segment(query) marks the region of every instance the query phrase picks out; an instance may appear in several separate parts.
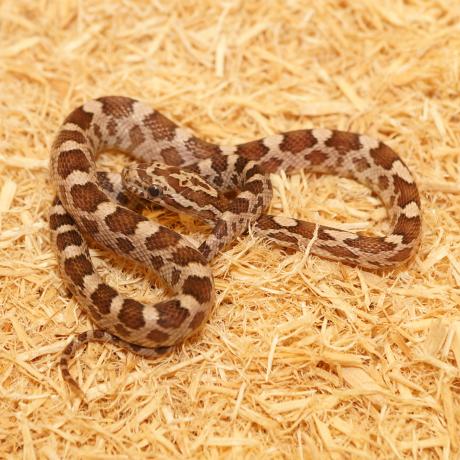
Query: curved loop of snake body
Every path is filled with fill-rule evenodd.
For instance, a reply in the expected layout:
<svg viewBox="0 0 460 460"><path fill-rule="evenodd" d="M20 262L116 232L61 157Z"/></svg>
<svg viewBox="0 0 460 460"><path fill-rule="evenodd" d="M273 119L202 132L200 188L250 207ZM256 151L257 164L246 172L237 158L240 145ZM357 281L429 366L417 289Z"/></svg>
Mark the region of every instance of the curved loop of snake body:
<svg viewBox="0 0 460 460"><path fill-rule="evenodd" d="M421 231L421 214L419 194L412 175L398 155L383 143L365 135L322 129L292 131L236 146L223 147L203 141L142 103L126 97L110 96L90 101L73 111L63 123L52 146L50 175L59 192L49 213L52 239L57 249L59 267L63 278L99 329L81 334L66 347L60 362L64 379L79 393L79 388L68 372L68 361L80 345L91 340L111 341L145 356L159 356L192 333L204 322L215 300L213 277L207 262L221 249L253 223L258 232L284 246L300 249L306 247L314 236L311 253L373 270L393 267L409 259L417 247ZM316 172L349 176L367 185L380 196L390 215L393 230L385 237L367 236L289 218L263 215L271 198L271 188L266 175L280 170L295 171L303 168ZM176 210L196 214L214 224L212 233L198 250L178 234L149 220L125 206L130 201L123 192L120 175L96 172L96 153L109 147L129 153L138 160L149 164L126 169L123 174L127 187ZM96 243L134 261L140 262L158 273L172 291L172 297L151 305L125 298L101 279L94 268L85 238L89 234ZM226 201L219 192L238 188L236 199ZM149 183L146 191L139 191L139 185Z"/></svg>

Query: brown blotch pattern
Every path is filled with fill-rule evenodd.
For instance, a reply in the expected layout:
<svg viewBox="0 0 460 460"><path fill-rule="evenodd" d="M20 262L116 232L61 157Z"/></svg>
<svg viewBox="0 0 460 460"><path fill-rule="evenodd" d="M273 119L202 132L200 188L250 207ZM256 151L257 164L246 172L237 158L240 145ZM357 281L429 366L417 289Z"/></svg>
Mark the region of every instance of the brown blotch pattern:
<svg viewBox="0 0 460 460"><path fill-rule="evenodd" d="M71 230L66 232L58 234L56 238L56 245L59 250L62 251L67 247L73 245L80 246L83 242L83 241L79 233L75 230Z"/></svg>
<svg viewBox="0 0 460 460"><path fill-rule="evenodd" d="M186 149L193 153L193 156L197 158L203 159L220 154L220 150L218 146L204 141L199 139L195 137L193 137L186 141L185 144Z"/></svg>
<svg viewBox="0 0 460 460"><path fill-rule="evenodd" d="M219 173L223 172L227 169L228 165L228 159L226 156L220 155L213 155L211 159L212 168ZM239 157L237 161L238 164L238 160L242 157Z"/></svg>
<svg viewBox="0 0 460 460"><path fill-rule="evenodd" d="M86 144L87 140L85 136L85 135L78 131L72 130L68 130L64 129L59 132L54 144L54 146L58 146L68 141L74 141L80 144Z"/></svg>
<svg viewBox="0 0 460 460"><path fill-rule="evenodd" d="M116 290L106 284L100 283L97 288L91 295L91 299L93 303L100 313L104 315L110 313L110 309L112 300L118 295Z"/></svg>
<svg viewBox="0 0 460 460"><path fill-rule="evenodd" d="M233 213L236 214L244 213L248 212L249 208L249 203L248 199L244 198L240 198L236 197L230 204L228 210Z"/></svg>
<svg viewBox="0 0 460 460"><path fill-rule="evenodd" d="M401 214L398 218L398 220L392 232L402 236L402 243L406 244L410 243L419 236L419 232L421 221L418 216L410 218L405 216Z"/></svg>
<svg viewBox="0 0 460 460"><path fill-rule="evenodd" d="M155 233L147 238L145 242L147 249L152 251L159 250L171 247L176 245L180 241L181 237L177 234L163 227L159 227L161 228Z"/></svg>
<svg viewBox="0 0 460 460"><path fill-rule="evenodd" d="M261 141L257 140L243 144L237 146L237 154L242 156L247 159L252 160L258 160L268 153L269 148L264 145Z"/></svg>
<svg viewBox="0 0 460 460"><path fill-rule="evenodd" d="M100 128L97 124L94 124L92 128L93 128L93 132L95 137L96 137L100 143L103 137L103 136L102 132Z"/></svg>
<svg viewBox="0 0 460 460"><path fill-rule="evenodd" d="M265 173L271 173L275 172L279 169L283 162L283 160L279 158L272 158L268 160L261 163L260 164L260 170L264 172Z"/></svg>
<svg viewBox="0 0 460 460"><path fill-rule="evenodd" d="M86 256L80 255L75 257L69 258L64 261L64 269L65 273L69 276L74 284L79 287L85 286L83 280L86 275L91 275L93 272L93 268L91 263Z"/></svg>
<svg viewBox="0 0 460 460"><path fill-rule="evenodd" d="M240 174L242 173L244 169L248 164L248 162L249 160L241 156L238 156L237 160L235 163L234 168L237 173Z"/></svg>
<svg viewBox="0 0 460 460"><path fill-rule="evenodd" d="M208 193L201 190L187 189L182 192L183 196L190 200L194 202L198 205L198 208L193 208L197 214L206 216L206 212L202 210L206 205L208 205L211 197ZM218 200L211 200L211 201L215 202L213 204L220 208ZM179 208L178 204L176 204L175 207ZM174 202L174 198L170 201Z"/></svg>
<svg viewBox="0 0 460 460"><path fill-rule="evenodd" d="M417 187L414 183L409 183L407 182L399 176L395 174L393 175L393 179L395 190L399 191L399 194L397 202L400 207L403 208L407 205L412 202L416 203L419 208L420 206L420 199Z"/></svg>
<svg viewBox="0 0 460 460"><path fill-rule="evenodd" d="M116 211L109 215L105 217L105 221L110 230L114 232L120 232L126 234L134 234L139 223L147 220L146 218L134 212L124 208L117 206Z"/></svg>
<svg viewBox="0 0 460 460"><path fill-rule="evenodd" d="M97 185L91 182L87 182L86 184L81 185L79 184L73 185L70 191L73 201L74 205L80 209L87 212L95 212L99 204L109 201L106 195L99 189Z"/></svg>
<svg viewBox="0 0 460 460"><path fill-rule="evenodd" d="M130 150L134 150L145 141L145 137L140 126L136 125L130 129L129 134L129 135L131 142Z"/></svg>
<svg viewBox="0 0 460 460"><path fill-rule="evenodd" d="M245 178L248 179L249 179L257 174L264 174L265 170L264 172L261 167L258 166L260 165L254 164L245 172ZM233 179L236 184L239 179L239 178L238 174L234 174L236 175L236 179Z"/></svg>
<svg viewBox="0 0 460 460"><path fill-rule="evenodd" d="M141 303L132 299L125 299L122 307L118 315L118 319L126 326L131 329L139 329L145 326L145 320L143 314L144 305Z"/></svg>
<svg viewBox="0 0 460 460"><path fill-rule="evenodd" d="M75 222L71 216L67 213L63 214L52 214L51 213L49 222L51 230L56 230L60 227L64 225L75 225Z"/></svg>
<svg viewBox="0 0 460 460"><path fill-rule="evenodd" d="M205 277L201 277L194 275L190 275L185 281L183 285L183 290L184 294L190 295L196 299L200 304L205 303L210 301L212 296L212 284L209 278Z"/></svg>
<svg viewBox="0 0 460 460"><path fill-rule="evenodd" d="M162 150L161 150L160 154L163 158L166 163L169 164L176 166L180 166L183 162L183 160L181 156L177 150L173 147L169 147Z"/></svg>
<svg viewBox="0 0 460 460"><path fill-rule="evenodd" d="M329 139L324 142L325 146L333 148L342 154L346 154L351 151L355 151L362 148L359 138L356 134L351 133L342 131L333 131L332 135Z"/></svg>
<svg viewBox="0 0 460 460"><path fill-rule="evenodd" d="M303 151L307 148L311 148L317 143L317 139L313 135L311 131L307 130L300 130L296 131L293 131L285 134L283 140L280 145L280 148L284 151L288 151L293 154L297 154Z"/></svg>
<svg viewBox="0 0 460 460"><path fill-rule="evenodd" d="M181 275L181 271L174 268L172 271L171 276L171 285L174 286L179 282Z"/></svg>
<svg viewBox="0 0 460 460"><path fill-rule="evenodd" d="M152 256L150 259L151 264L153 268L157 270L161 269L164 265L165 263L162 257L160 256Z"/></svg>
<svg viewBox="0 0 460 460"><path fill-rule="evenodd" d="M297 226L295 227L289 227L291 231L296 233L304 237L309 239L313 238L314 233L316 228L316 225L310 222L302 221L297 221ZM318 231L318 238L320 238L321 226Z"/></svg>
<svg viewBox="0 0 460 460"><path fill-rule="evenodd" d="M108 121L107 126L107 131L110 136L115 136L117 133L118 123L116 119L112 118Z"/></svg>
<svg viewBox="0 0 460 460"><path fill-rule="evenodd" d="M370 154L374 161L376 165L380 166L385 169L390 170L394 162L400 158L396 154L391 148L380 142L378 147L370 150Z"/></svg>
<svg viewBox="0 0 460 460"><path fill-rule="evenodd" d="M81 343L85 343L89 338L89 336L91 333L91 331L87 331L87 332L80 333L77 337L79 342Z"/></svg>
<svg viewBox="0 0 460 460"><path fill-rule="evenodd" d="M128 205L130 202L131 201L129 196L122 192L121 192L117 194L116 199L117 202L122 205Z"/></svg>
<svg viewBox="0 0 460 460"><path fill-rule="evenodd" d="M155 307L159 314L158 324L162 327L167 329L172 328L177 328L186 320L190 313L187 309L181 306L179 300L168 300L156 304Z"/></svg>
<svg viewBox="0 0 460 460"><path fill-rule="evenodd" d="M180 266L186 266L191 263L196 263L205 264L206 262L203 257L198 251L186 246L187 247L181 247L176 250L172 255L172 261L176 264Z"/></svg>
<svg viewBox="0 0 460 460"><path fill-rule="evenodd" d="M120 248L120 250L126 253L128 253L134 250L135 247L129 239L121 237L120 237L116 239L118 247Z"/></svg>
<svg viewBox="0 0 460 460"><path fill-rule="evenodd" d="M158 329L154 329L147 334L147 338L155 342L160 343L167 341L170 337L169 334Z"/></svg>
<svg viewBox="0 0 460 460"><path fill-rule="evenodd" d="M387 190L390 184L388 177L383 175L378 177L378 187L383 191Z"/></svg>
<svg viewBox="0 0 460 460"><path fill-rule="evenodd" d="M85 111L82 106L73 111L65 120L64 123L72 123L78 125L81 129L86 130L90 127L93 118L93 114Z"/></svg>
<svg viewBox="0 0 460 460"><path fill-rule="evenodd" d="M68 175L77 170L87 173L90 171L91 164L82 150L78 149L72 149L60 153L57 162L57 171L59 175L63 178L67 178Z"/></svg>
<svg viewBox="0 0 460 460"><path fill-rule="evenodd" d="M94 330L92 333L94 339L99 340L104 339L105 341L106 337L107 337L105 332L101 330Z"/></svg>
<svg viewBox="0 0 460 460"><path fill-rule="evenodd" d="M257 227L261 229L262 230L270 230L283 228L270 216L268 215L262 215L257 221L256 223Z"/></svg>
<svg viewBox="0 0 460 460"><path fill-rule="evenodd" d="M343 166L344 162L344 157L336 157L335 161L334 162L335 167L337 168L341 168Z"/></svg>
<svg viewBox="0 0 460 460"><path fill-rule="evenodd" d="M298 241L298 240L295 236L291 235L281 232L269 232L268 236L275 239L276 240L288 243L295 245L297 245Z"/></svg>
<svg viewBox="0 0 460 460"><path fill-rule="evenodd" d="M262 180L256 179L251 181L250 181L245 185L244 189L249 191L254 194L257 195L263 192L264 188L264 186Z"/></svg>
<svg viewBox="0 0 460 460"><path fill-rule="evenodd" d="M334 239L330 234L326 232L327 228L319 227L318 232L318 238L325 241L330 240L334 240ZM330 228L330 230L334 230L332 229Z"/></svg>
<svg viewBox="0 0 460 460"><path fill-rule="evenodd" d="M161 140L173 141L175 134L176 124L158 112L154 110L152 113L144 117L143 123L150 131L152 136L156 141Z"/></svg>
<svg viewBox="0 0 460 460"><path fill-rule="evenodd" d="M102 111L107 115L116 118L122 118L130 115L133 111L134 100L127 97L119 96L105 96L97 99L102 105Z"/></svg>
<svg viewBox="0 0 460 460"><path fill-rule="evenodd" d="M370 168L370 165L366 158L362 157L358 158L354 158L353 161L354 166L355 164L356 169L358 172L362 172Z"/></svg>
<svg viewBox="0 0 460 460"><path fill-rule="evenodd" d="M313 150L313 151L305 155L305 160L309 161L311 165L317 165L321 164L327 160L328 156L328 154L323 151L319 150Z"/></svg>
<svg viewBox="0 0 460 460"><path fill-rule="evenodd" d="M253 207L251 210L252 213L256 213L257 211L262 209L264 200L265 199L261 196L259 196L256 203L254 203Z"/></svg>

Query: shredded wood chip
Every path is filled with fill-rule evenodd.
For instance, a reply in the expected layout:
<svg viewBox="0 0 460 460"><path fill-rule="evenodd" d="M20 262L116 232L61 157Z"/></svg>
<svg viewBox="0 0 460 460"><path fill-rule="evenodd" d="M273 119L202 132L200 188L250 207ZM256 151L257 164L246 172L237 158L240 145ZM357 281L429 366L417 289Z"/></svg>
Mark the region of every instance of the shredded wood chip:
<svg viewBox="0 0 460 460"><path fill-rule="evenodd" d="M0 458L271 458L275 459L346 458L458 458L460 454L460 170L460 57L459 10L457 0L395 2L325 0L320 2L282 1L141 1L134 0L54 1L1 0L0 5L0 369ZM115 93L140 99L207 140L229 145L289 130L322 126L374 135L395 149L414 173L421 189L424 224L423 242L413 263L388 273L373 273L311 256L307 247L303 253L290 253L254 237L250 232L212 262L219 299L204 328L163 359L149 360L109 345L91 344L78 353L70 369L86 392L86 403L73 398L58 371L59 354L71 336L92 327L87 317L63 285L49 241L47 214L54 195L48 176L49 149L60 123L71 110L87 99ZM314 176L307 171L291 176L283 172L272 175L275 193L270 212L358 231L384 234L388 227L385 210L367 188L345 178ZM91 250L102 277L128 297L152 302L165 294L149 273L103 251ZM159 209L147 215L199 242L208 228L203 224ZM129 160L111 151L100 158L100 167L117 171Z"/></svg>

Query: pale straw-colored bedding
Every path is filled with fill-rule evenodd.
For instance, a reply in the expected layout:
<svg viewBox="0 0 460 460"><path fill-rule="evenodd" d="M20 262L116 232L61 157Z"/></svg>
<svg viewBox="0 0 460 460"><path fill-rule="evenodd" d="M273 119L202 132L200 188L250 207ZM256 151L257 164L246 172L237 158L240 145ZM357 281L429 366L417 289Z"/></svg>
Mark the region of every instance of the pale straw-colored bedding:
<svg viewBox="0 0 460 460"><path fill-rule="evenodd" d="M0 458L185 458L435 458L450 459L460 455L460 5L455 0L373 1L128 1L48 1L2 0L0 8ZM397 272L373 273L299 253L289 253L247 235L212 262L218 293L218 303L203 330L164 359L153 362L108 345L92 344L77 355L71 370L87 393L88 405L77 400L64 385L58 367L59 354L71 336L92 326L61 282L49 238L46 215L54 193L48 178L48 155L53 136L66 114L85 100L107 94L121 94L141 99L206 139L229 144L288 130L317 126L365 132L385 141L403 157L417 178L422 197L424 234L417 258ZM306 172L290 177L280 173L272 178L276 191L272 212L363 231L386 231L385 210L366 188L344 178L312 176ZM152 286L155 277L105 252L93 250L100 271L120 292L142 300L155 299L163 292ZM206 227L193 219L157 210L148 215L198 241ZM112 152L101 156L101 168L119 169L127 158Z"/></svg>

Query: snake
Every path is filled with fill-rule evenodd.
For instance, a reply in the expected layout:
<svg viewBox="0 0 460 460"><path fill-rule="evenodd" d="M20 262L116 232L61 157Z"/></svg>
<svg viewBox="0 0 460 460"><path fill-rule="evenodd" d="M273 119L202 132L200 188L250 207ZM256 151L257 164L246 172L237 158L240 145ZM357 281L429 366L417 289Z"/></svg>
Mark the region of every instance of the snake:
<svg viewBox="0 0 460 460"><path fill-rule="evenodd" d="M70 113L60 127L51 146L50 175L57 192L49 213L51 240L57 254L58 268L63 280L97 328L80 334L65 347L60 360L61 373L65 382L83 398L83 393L69 372L69 362L79 347L90 341L110 342L146 357L160 357L195 332L206 322L216 298L213 275L208 262L251 225L255 233L285 248L304 250L308 247L312 254L374 271L391 269L413 258L420 240L422 224L420 197L414 177L399 155L384 143L368 135L323 128L303 129L286 132L235 145L218 145L199 138L190 129L182 127L141 101L123 96L105 96L88 101ZM288 217L266 214L273 193L268 175L282 170L292 173L303 169L315 173L349 177L369 187L382 200L392 225L390 231L382 236L361 234ZM90 242L146 267L156 273L168 291L165 299L152 303L144 303L124 296L102 279L96 271L89 250ZM135 206L139 201L150 200L178 212L192 214L212 225L211 233L198 248L185 237L145 217ZM107 149L115 149L131 155L136 162L125 168L121 174L99 171L96 164L97 154Z"/></svg>

